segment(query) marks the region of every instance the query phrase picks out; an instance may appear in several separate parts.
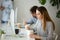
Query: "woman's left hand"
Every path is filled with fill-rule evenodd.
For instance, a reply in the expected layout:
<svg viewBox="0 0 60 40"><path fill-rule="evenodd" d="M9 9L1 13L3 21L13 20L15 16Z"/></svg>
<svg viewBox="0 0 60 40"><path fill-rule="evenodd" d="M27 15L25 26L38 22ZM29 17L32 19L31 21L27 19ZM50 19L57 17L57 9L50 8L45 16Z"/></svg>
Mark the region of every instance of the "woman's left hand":
<svg viewBox="0 0 60 40"><path fill-rule="evenodd" d="M36 35L32 34L30 34L31 39L32 38L35 38Z"/></svg>
<svg viewBox="0 0 60 40"><path fill-rule="evenodd" d="M30 34L31 39L32 38L41 39L41 37L37 35L33 34Z"/></svg>

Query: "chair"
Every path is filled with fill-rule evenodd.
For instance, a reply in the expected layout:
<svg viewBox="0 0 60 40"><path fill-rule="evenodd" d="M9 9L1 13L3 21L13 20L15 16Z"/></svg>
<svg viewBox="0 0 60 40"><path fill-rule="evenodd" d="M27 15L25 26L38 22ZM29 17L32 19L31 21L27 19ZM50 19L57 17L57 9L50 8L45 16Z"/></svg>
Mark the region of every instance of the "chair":
<svg viewBox="0 0 60 40"><path fill-rule="evenodd" d="M54 40L58 40L58 33L57 35L54 31L53 36Z"/></svg>

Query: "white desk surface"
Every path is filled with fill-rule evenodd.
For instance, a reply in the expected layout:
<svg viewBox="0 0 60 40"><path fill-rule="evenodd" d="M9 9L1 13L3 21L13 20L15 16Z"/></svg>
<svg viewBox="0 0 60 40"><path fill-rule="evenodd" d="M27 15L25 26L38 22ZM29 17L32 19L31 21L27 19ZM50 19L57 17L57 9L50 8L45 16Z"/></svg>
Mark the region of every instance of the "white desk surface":
<svg viewBox="0 0 60 40"><path fill-rule="evenodd" d="M25 32L25 29L22 29L22 31L23 32L21 32L21 29L19 34L21 35L21 33L23 33L25 35L23 37L14 35L12 30L11 26L7 26L7 24L2 24L1 30L2 28L6 33L5 37L3 37L4 39L1 38L1 40L35 40L32 38L28 38L27 36L27 32ZM12 34L12 35L11 36L11 34Z"/></svg>

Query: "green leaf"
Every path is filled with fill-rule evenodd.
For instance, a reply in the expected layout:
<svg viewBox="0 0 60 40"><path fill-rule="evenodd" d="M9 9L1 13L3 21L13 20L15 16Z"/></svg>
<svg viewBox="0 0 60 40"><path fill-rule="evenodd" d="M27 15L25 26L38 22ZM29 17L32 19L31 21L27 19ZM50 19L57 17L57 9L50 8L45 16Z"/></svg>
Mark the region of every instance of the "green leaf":
<svg viewBox="0 0 60 40"><path fill-rule="evenodd" d="M43 6L46 2L46 0L39 0L39 4L40 2Z"/></svg>
<svg viewBox="0 0 60 40"><path fill-rule="evenodd" d="M52 1L54 0L50 0L50 3L54 2Z"/></svg>
<svg viewBox="0 0 60 40"><path fill-rule="evenodd" d="M5 32L4 31L0 29L0 35L5 34Z"/></svg>
<svg viewBox="0 0 60 40"><path fill-rule="evenodd" d="M60 4L60 0L50 0L50 2L52 5L53 6L57 6L57 10L59 8Z"/></svg>
<svg viewBox="0 0 60 40"><path fill-rule="evenodd" d="M56 17L59 18L60 18L60 9L57 13Z"/></svg>

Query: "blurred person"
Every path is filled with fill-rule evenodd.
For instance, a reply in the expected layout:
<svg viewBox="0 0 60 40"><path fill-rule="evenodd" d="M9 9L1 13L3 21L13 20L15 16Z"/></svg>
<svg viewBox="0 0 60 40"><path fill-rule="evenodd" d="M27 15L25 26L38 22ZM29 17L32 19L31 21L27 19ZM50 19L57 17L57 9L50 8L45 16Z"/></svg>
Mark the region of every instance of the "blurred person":
<svg viewBox="0 0 60 40"><path fill-rule="evenodd" d="M36 14L36 10L38 7L39 6L35 6L31 7L30 11L32 16L33 17L28 20L24 21L24 25L30 24L31 25L36 23L37 19Z"/></svg>
<svg viewBox="0 0 60 40"><path fill-rule="evenodd" d="M2 12L3 14L2 13L2 18L1 23L7 23L10 17L10 14L12 7L13 9L12 4L12 0L3 0L1 7Z"/></svg>

